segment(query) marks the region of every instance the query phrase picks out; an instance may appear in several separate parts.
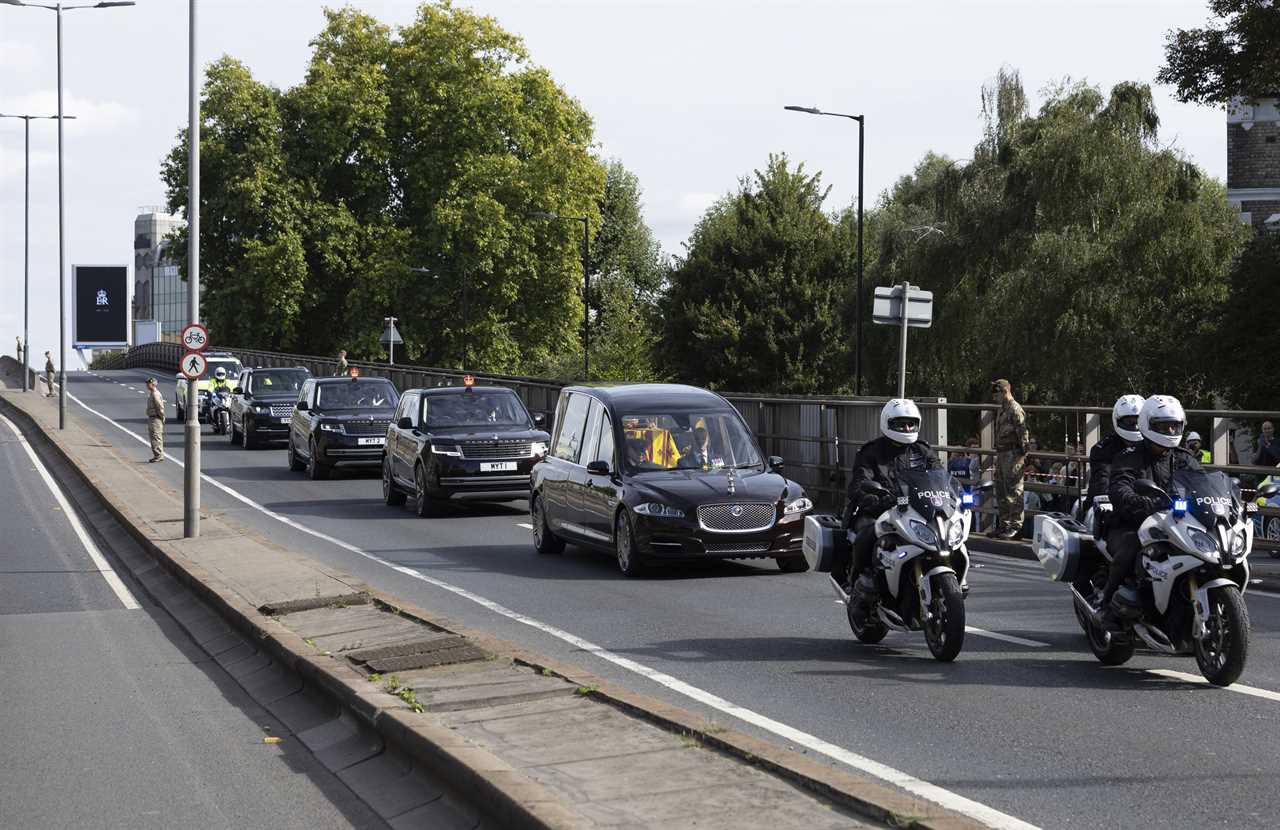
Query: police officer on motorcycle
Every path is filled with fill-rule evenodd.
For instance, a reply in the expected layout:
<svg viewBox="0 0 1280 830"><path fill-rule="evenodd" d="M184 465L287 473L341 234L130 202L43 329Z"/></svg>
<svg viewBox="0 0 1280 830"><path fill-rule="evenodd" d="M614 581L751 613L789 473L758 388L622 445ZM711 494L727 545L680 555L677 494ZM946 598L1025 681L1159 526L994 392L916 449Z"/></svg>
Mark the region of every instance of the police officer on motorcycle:
<svg viewBox="0 0 1280 830"><path fill-rule="evenodd" d="M1142 440L1119 454L1110 466L1109 496L1114 512L1107 538L1108 550L1112 557L1108 582L1102 599L1103 622L1114 628L1118 618L1134 618L1141 612L1133 582L1136 562L1140 547L1137 531L1143 521L1153 513L1168 507L1164 501L1137 493L1133 485L1140 479L1150 480L1170 494L1174 471L1199 470L1201 466L1192 453L1180 446L1186 422L1184 409L1175 397L1155 394L1143 403L1138 419L1138 430Z"/></svg>
<svg viewBox="0 0 1280 830"><path fill-rule="evenodd" d="M1096 500L1109 495L1110 473L1112 464L1122 452L1142 442L1142 435L1138 429L1139 415L1145 400L1141 395L1131 394L1120 397L1113 406L1112 417L1114 433L1093 446L1089 453L1089 481L1086 496L1080 507L1078 519L1083 520L1090 506L1094 505Z"/></svg>
<svg viewBox="0 0 1280 830"><path fill-rule="evenodd" d="M942 466L934 450L919 438L921 415L915 403L908 399L893 399L882 408L879 421L881 436L864 444L854 458L844 525L857 533L850 551L841 550L832 570L855 597L855 610L869 608L877 590L873 574L872 549L875 541L874 520L895 503L899 493L898 474L903 469L936 470ZM871 481L888 490L888 494L870 492L866 486Z"/></svg>

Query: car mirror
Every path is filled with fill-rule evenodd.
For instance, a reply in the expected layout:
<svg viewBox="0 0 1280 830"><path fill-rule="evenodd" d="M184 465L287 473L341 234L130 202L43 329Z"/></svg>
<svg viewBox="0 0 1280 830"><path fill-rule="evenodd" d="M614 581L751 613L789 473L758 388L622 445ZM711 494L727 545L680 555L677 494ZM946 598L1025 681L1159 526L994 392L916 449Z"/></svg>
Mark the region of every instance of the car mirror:
<svg viewBox="0 0 1280 830"><path fill-rule="evenodd" d="M768 467L774 472L780 473L784 467L784 459L779 456L768 456Z"/></svg>
<svg viewBox="0 0 1280 830"><path fill-rule="evenodd" d="M305 400L303 401L299 401L296 406L297 411L302 412L306 412L310 410L308 404Z"/></svg>
<svg viewBox="0 0 1280 830"><path fill-rule="evenodd" d="M533 424L540 429L545 427L546 421L546 416L542 413L535 413L533 416Z"/></svg>
<svg viewBox="0 0 1280 830"><path fill-rule="evenodd" d="M596 460L588 463L586 469L589 474L596 475L610 475L610 466L608 462L603 460Z"/></svg>
<svg viewBox="0 0 1280 830"><path fill-rule="evenodd" d="M405 416L400 418L397 422L397 428L406 430L413 429L413 423L410 417Z"/></svg>
<svg viewBox="0 0 1280 830"><path fill-rule="evenodd" d="M1259 488L1257 492L1257 498L1269 499L1280 493L1280 483L1273 482Z"/></svg>
<svg viewBox="0 0 1280 830"><path fill-rule="evenodd" d="M232 394L237 395L245 395L243 388L239 386L237 386L232 389Z"/></svg>

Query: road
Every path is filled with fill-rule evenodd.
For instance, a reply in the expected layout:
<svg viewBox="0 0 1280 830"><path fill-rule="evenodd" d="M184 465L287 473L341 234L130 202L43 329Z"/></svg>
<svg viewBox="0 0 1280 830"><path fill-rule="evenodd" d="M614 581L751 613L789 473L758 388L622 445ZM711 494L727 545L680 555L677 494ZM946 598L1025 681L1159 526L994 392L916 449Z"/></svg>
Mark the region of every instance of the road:
<svg viewBox="0 0 1280 830"><path fill-rule="evenodd" d="M5 758L0 770L0 825L27 828L238 828L263 826L305 828L387 827L377 817L183 633L165 611L153 605L128 579L115 576L108 556L88 532L74 528L66 504L59 504L25 446L0 418L0 698L5 702L0 729ZM263 743L268 735L281 739L279 743Z"/></svg>
<svg viewBox="0 0 1280 830"><path fill-rule="evenodd" d="M562 557L538 557L531 548L524 504L461 507L440 519L416 519L408 509L383 506L376 474L313 483L288 470L281 449L243 450L205 431L204 472L235 495L206 483L203 503L290 547L354 574L377 587L529 648L578 663L590 671L828 761L943 789L939 800L972 812L984 804L1004 826L1196 826L1269 827L1275 825L1273 783L1280 769L1280 596L1249 594L1254 631L1249 668L1233 691L1198 684L1194 660L1140 652L1126 667L1104 668L1089 654L1062 588L1045 580L1036 564L976 553L968 615L973 631L958 662L942 666L931 659L920 635L891 634L878 648L855 643L822 575L783 575L769 564L711 563L662 571L650 579L626 580L609 557L572 548ZM127 371L76 377L74 417L89 418L143 459L147 449L118 430L144 435L142 384L148 372ZM168 425L169 460L156 471L180 490L181 424ZM172 376L157 375L167 400L174 394ZM1186 679L1157 674L1161 669L1184 673Z"/></svg>

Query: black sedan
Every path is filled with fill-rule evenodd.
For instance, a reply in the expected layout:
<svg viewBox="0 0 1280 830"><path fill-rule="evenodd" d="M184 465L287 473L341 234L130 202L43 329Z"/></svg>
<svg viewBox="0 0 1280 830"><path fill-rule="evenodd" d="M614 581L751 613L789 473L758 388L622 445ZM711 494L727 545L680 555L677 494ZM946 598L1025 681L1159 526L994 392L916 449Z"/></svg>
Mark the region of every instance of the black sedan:
<svg viewBox="0 0 1280 830"><path fill-rule="evenodd" d="M812 506L801 487L781 474L781 458L764 458L746 423L727 400L701 388L673 385L632 385L596 388L572 387L563 390L558 405L554 435L548 457L533 469L531 511L535 547L541 554L559 553L567 542L613 552L624 575L639 575L648 563L660 560L773 558L783 571L798 572L808 569L802 552L803 519Z"/></svg>
<svg viewBox="0 0 1280 830"><path fill-rule="evenodd" d="M506 501L528 498L531 470L546 454L549 435L540 428L541 416L532 419L518 396L511 389L469 386L409 390L403 395L389 432L382 462L383 495L387 505L402 505L412 494L418 515L427 516L438 514L449 500Z"/></svg>
<svg viewBox="0 0 1280 830"><path fill-rule="evenodd" d="M242 373L233 391L229 406L231 417L230 443L242 443L245 449L252 449L266 441L282 441L288 439L294 406L298 399L302 384L310 377L310 372L303 367L293 368L253 368Z"/></svg>
<svg viewBox="0 0 1280 830"><path fill-rule="evenodd" d="M389 426L399 399L397 391L388 379L373 377L308 378L303 384L293 411L288 439L288 461L291 471L306 471L311 479L325 479L334 467L376 467L380 464Z"/></svg>

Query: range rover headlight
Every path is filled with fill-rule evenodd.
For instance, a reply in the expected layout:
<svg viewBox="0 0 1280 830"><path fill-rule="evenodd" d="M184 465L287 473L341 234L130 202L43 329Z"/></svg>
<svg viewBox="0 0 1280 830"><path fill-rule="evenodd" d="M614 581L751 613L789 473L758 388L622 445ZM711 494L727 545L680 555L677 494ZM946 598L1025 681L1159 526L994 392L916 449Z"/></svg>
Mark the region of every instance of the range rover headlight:
<svg viewBox="0 0 1280 830"><path fill-rule="evenodd" d="M937 535L928 525L921 521L915 520L911 520L909 524L910 530L917 540L927 547L935 548L939 547Z"/></svg>
<svg viewBox="0 0 1280 830"><path fill-rule="evenodd" d="M548 452L548 444L545 442L533 442L531 445L531 457L545 457Z"/></svg>
<svg viewBox="0 0 1280 830"><path fill-rule="evenodd" d="M806 497L802 497L787 504L784 510L784 515L792 515L805 512L811 509L813 505L811 500Z"/></svg>
<svg viewBox="0 0 1280 830"><path fill-rule="evenodd" d="M268 406L260 404L255 404L253 407L254 412L259 414L263 414L267 413L271 410Z"/></svg>
<svg viewBox="0 0 1280 830"><path fill-rule="evenodd" d="M345 429L341 423L320 422L319 427L322 431L338 433L344 433Z"/></svg>
<svg viewBox="0 0 1280 830"><path fill-rule="evenodd" d="M644 503L635 507L635 512L642 515L664 518L677 519L685 518L684 510L660 503Z"/></svg>
<svg viewBox="0 0 1280 830"><path fill-rule="evenodd" d="M439 445L431 444L431 450L432 454L451 457L461 457L462 454L459 446Z"/></svg>

